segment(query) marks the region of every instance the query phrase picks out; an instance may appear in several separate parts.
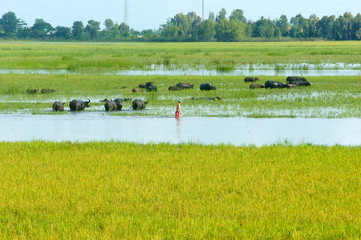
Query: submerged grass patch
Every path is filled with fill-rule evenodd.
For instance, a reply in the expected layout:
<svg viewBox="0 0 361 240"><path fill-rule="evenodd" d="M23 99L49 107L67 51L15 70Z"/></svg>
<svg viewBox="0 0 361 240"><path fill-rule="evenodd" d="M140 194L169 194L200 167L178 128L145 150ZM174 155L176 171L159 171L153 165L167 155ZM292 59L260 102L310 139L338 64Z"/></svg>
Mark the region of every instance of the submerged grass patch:
<svg viewBox="0 0 361 240"><path fill-rule="evenodd" d="M361 234L360 229L361 219L358 213L361 206L360 195L360 185L361 149L357 147L286 146L248 147L185 145L153 144L141 145L126 143L51 143L39 142L19 143L0 143L0 172L1 176L0 189L0 238L5 239L17 239L95 238L99 239L118 238L191 238L204 239L211 238L282 239L286 238L301 239L356 238Z"/></svg>
<svg viewBox="0 0 361 240"><path fill-rule="evenodd" d="M361 80L359 76L353 77L308 77L307 79L312 83L312 87L301 87L290 89L249 89L249 83L244 83L244 76L219 76L215 77L183 76L122 76L82 75L49 75L3 74L0 78L0 112L20 112L27 108L26 112L49 113L55 100L66 102L65 107L69 110L68 103L73 99L91 100L91 108L85 111L98 111L103 109L99 100L121 98L139 98L149 101L146 112L140 112L114 113L120 115L130 115L173 116L175 107L178 100L183 100L182 108L185 116L208 116L281 117L285 116L296 117L361 117L361 92ZM158 88L157 92L132 93L132 88L146 82L153 82ZM178 91L169 91L168 87L180 82L188 82L194 85L193 89ZM213 83L216 87L217 91L199 91L200 83ZM55 89L55 92L44 94L40 93L28 94L26 89L41 89L43 88ZM261 77L258 83L263 84L268 80L286 81L286 77L279 77ZM129 109L131 102L123 102L123 109ZM220 101L206 99L220 96Z"/></svg>

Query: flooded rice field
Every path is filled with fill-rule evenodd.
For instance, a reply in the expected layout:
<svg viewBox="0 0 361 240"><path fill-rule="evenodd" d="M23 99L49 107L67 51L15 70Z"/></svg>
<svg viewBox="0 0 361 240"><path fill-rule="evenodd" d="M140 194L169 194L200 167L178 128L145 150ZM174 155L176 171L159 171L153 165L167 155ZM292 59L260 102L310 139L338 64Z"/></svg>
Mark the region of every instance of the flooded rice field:
<svg viewBox="0 0 361 240"><path fill-rule="evenodd" d="M184 117L178 120L171 117L151 117L143 116L139 117L117 116L102 113L82 112L63 115L44 115L10 114L1 115L0 122L0 141L30 141L34 140L83 142L88 141L114 141L142 143L170 143L174 144L187 143L196 143L217 145L222 144L229 144L238 146L247 145L259 146L277 144L310 144L331 146L336 144L350 146L361 145L361 119L351 118L336 119L318 118L251 118L233 117L229 118L209 117Z"/></svg>

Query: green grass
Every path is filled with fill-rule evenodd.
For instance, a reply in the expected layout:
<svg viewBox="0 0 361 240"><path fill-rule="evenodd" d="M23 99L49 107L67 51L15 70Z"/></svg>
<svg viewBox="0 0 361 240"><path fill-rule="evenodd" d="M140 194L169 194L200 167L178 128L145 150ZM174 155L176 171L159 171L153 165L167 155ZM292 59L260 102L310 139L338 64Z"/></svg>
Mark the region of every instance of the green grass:
<svg viewBox="0 0 361 240"><path fill-rule="evenodd" d="M361 149L357 147L281 146L247 147L185 145L141 145L126 143L56 143L33 142L29 143L0 143L0 239L119 239L123 238L156 239L226 239L353 239L361 236L360 197L360 186Z"/></svg>
<svg viewBox="0 0 361 240"><path fill-rule="evenodd" d="M52 103L57 100L66 102L66 109L69 109L68 102L73 98L91 99L91 108L85 111L98 111L103 109L98 101L105 98L112 99L119 97L124 98L141 98L150 102L147 106L148 111L141 111L136 113L122 112L115 114L126 115L134 115L168 116L173 115L177 100L183 100L182 110L186 116L213 116L270 117L282 117L286 116L299 117L326 117L330 118L361 117L360 105L361 101L361 80L360 76L350 77L308 77L307 79L312 83L312 87L301 87L290 89L249 89L249 84L243 82L244 76L227 76L210 77L188 76L113 76L91 75L38 75L4 74L0 76L0 112L51 113ZM131 93L132 88L151 80L158 88L158 92ZM188 82L195 85L193 89L178 91L168 91L168 87L180 82ZM48 88L57 90L53 93L43 94L41 93L29 94L25 91L29 88L34 89ZM199 85L205 82L215 83L217 91L199 91ZM277 80L285 83L286 77L260 77L262 85L267 80ZM210 97L221 96L221 101L199 100L192 100L192 98ZM131 102L123 102L123 109L130 108Z"/></svg>
<svg viewBox="0 0 361 240"><path fill-rule="evenodd" d="M361 52L358 42L300 42L266 43L131 43L98 44L80 43L51 43L11 42L0 42L0 69L40 69L57 70L61 69L73 71L101 71L134 69L150 69L151 65L159 65L164 64L165 67L172 67L181 68L186 65L190 67L204 66L208 69L230 70L237 66L244 64L268 64L311 63L320 63L324 61L351 63L359 63Z"/></svg>

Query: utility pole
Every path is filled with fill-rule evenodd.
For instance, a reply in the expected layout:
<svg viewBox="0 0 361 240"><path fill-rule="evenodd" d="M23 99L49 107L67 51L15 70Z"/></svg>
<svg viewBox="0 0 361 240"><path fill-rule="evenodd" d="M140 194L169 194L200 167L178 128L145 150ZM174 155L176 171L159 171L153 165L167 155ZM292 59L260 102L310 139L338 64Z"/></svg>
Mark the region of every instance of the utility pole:
<svg viewBox="0 0 361 240"><path fill-rule="evenodd" d="M202 0L202 16L204 22L204 0Z"/></svg>
<svg viewBox="0 0 361 240"><path fill-rule="evenodd" d="M124 0L124 23L128 24L128 0Z"/></svg>

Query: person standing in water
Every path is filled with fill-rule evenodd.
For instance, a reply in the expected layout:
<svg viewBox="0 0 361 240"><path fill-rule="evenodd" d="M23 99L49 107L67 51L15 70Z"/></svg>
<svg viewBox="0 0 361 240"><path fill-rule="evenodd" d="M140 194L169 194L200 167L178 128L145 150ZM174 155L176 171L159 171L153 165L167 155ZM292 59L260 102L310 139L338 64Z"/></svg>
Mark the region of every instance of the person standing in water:
<svg viewBox="0 0 361 240"><path fill-rule="evenodd" d="M175 114L176 118L177 118L181 117L179 116L182 115L182 113L180 109L180 107L182 103L182 101L178 101L178 102Z"/></svg>

